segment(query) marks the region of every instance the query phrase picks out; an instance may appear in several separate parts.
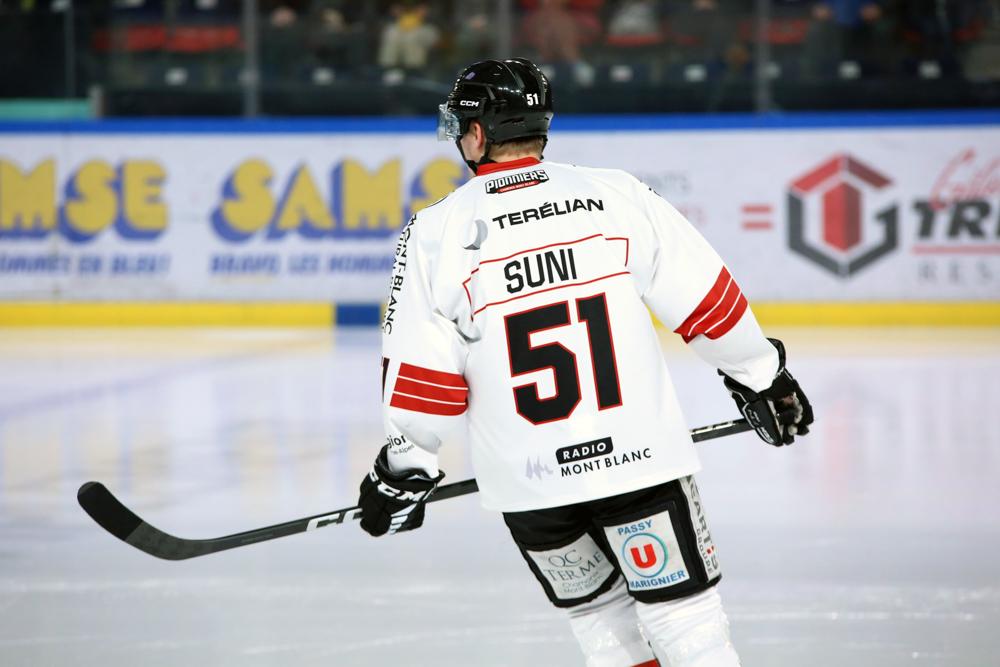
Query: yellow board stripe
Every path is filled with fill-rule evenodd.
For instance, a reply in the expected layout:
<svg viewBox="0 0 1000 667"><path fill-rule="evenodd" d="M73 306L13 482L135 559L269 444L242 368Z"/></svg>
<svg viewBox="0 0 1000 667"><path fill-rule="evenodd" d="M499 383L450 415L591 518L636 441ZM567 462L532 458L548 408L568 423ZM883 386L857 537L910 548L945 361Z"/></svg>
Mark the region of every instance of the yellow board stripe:
<svg viewBox="0 0 1000 667"><path fill-rule="evenodd" d="M223 302L180 302L172 303L0 303L0 326L77 326L81 327L100 326L330 326L336 323L334 306L329 303L245 303Z"/></svg>
<svg viewBox="0 0 1000 667"><path fill-rule="evenodd" d="M0 303L0 327L35 326L330 326L336 323L336 307L329 303L239 303L231 302L127 303L11 303ZM1000 302L918 303L827 303L756 303L751 306L763 326L1000 326Z"/></svg>
<svg viewBox="0 0 1000 667"><path fill-rule="evenodd" d="M950 302L946 303L924 302L849 303L825 302L821 303L765 303L753 304L752 308L762 325L769 326L995 326L1000 326L1000 302Z"/></svg>

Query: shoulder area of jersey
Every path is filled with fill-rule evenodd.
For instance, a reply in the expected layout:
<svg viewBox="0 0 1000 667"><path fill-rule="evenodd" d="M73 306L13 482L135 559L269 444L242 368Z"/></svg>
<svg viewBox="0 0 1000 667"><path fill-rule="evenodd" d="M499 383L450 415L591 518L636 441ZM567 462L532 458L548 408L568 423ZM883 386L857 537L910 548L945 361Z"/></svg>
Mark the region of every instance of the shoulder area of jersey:
<svg viewBox="0 0 1000 667"><path fill-rule="evenodd" d="M641 183L634 175L620 168L605 168L572 164L554 163L544 163L560 168L564 168L583 175L611 182L626 182L630 184Z"/></svg>
<svg viewBox="0 0 1000 667"><path fill-rule="evenodd" d="M479 174L473 177L457 189L454 194L464 191L472 191L482 194L502 194L547 182L553 175L580 176L594 178L605 181L635 184L640 181L624 170L613 168L598 168L544 160L540 161L533 158L526 158L509 162L484 165Z"/></svg>
<svg viewBox="0 0 1000 667"><path fill-rule="evenodd" d="M510 186L518 183L522 187L548 181L548 176L545 168L555 166L564 167L568 165L557 165L532 158L525 158L501 163L487 163L478 175L473 175L447 195L416 212L410 222L446 219L456 208L461 209L463 203L470 205L478 195L491 194L500 194L519 188Z"/></svg>
<svg viewBox="0 0 1000 667"><path fill-rule="evenodd" d="M424 227L429 221L443 218L445 213L454 203L460 196L465 186L468 185L467 181L442 197L413 212L408 221L404 227L412 225L420 221Z"/></svg>
<svg viewBox="0 0 1000 667"><path fill-rule="evenodd" d="M558 162L525 159L488 166L483 172L472 177L449 194L415 213L410 222L420 221L423 226L433 225L435 221L444 222L457 212L462 212L464 206L473 206L475 200L488 195L500 195L547 183L554 177L593 179L619 190L627 190L638 187L644 190L649 188L631 174L623 170L615 168L598 168Z"/></svg>
<svg viewBox="0 0 1000 667"><path fill-rule="evenodd" d="M539 166L548 168L557 179L561 174L567 176L569 180L577 178L590 183L597 183L632 198L637 190L646 191L651 189L635 176L624 170L617 168L604 168L553 162L544 162ZM579 182L573 186L580 187Z"/></svg>

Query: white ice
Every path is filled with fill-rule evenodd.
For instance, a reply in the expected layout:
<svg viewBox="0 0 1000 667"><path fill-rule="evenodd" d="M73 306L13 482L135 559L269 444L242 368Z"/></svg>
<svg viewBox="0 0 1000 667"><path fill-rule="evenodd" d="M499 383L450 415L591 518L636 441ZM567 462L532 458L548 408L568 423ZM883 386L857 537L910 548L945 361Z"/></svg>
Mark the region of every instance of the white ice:
<svg viewBox="0 0 1000 667"><path fill-rule="evenodd" d="M358 483L382 441L378 413L379 347L373 330L0 330L0 666L344 665L579 665L580 655L561 613L549 605L496 515L481 510L474 496L436 503L421 531L377 540L348 524L183 562L158 561L103 532L76 506L75 493L82 481L99 479L154 526L187 537L210 537L353 505ZM989 667L1000 661L1000 330L807 330L769 330L787 342L790 366L815 404L818 420L812 435L788 449L771 449L749 434L705 443L699 482L725 574L721 589L744 665L759 667L812 667L932 665ZM735 411L715 374L665 334L665 347L691 427L729 419ZM456 444L441 458L450 482L470 476L467 454Z"/></svg>

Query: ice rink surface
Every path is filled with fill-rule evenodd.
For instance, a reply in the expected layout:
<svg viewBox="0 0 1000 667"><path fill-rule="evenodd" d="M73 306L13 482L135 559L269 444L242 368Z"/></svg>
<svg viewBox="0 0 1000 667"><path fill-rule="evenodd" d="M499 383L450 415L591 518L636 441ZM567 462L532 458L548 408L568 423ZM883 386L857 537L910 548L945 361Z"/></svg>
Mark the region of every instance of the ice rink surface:
<svg viewBox="0 0 1000 667"><path fill-rule="evenodd" d="M218 536L355 504L357 484L383 440L378 413L379 347L375 330L59 330L0 330L0 663L3 667L232 665L361 666L389 665L566 666L583 663L562 614L549 605L496 515L480 509L475 495L431 505L424 529L376 541L352 523L184 562L159 561L105 534L79 509L74 495L82 481L99 479L146 520L184 538ZM808 330L768 330L787 342L790 367L815 405L818 420L812 435L788 449L775 450L748 434L700 444L704 469L698 479L725 576L721 587L736 645L748 667L813 667L930 665L985 667L1000 665L1000 331L949 329ZM735 409L714 372L666 334L664 347L691 427L733 418ZM441 458L450 482L472 475L461 443L453 443Z"/></svg>

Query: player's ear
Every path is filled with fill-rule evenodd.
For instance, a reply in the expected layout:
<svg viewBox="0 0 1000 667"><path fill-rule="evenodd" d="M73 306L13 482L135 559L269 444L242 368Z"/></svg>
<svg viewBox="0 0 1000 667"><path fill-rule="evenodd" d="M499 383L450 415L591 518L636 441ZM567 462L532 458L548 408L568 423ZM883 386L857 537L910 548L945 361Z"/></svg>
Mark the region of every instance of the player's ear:
<svg viewBox="0 0 1000 667"><path fill-rule="evenodd" d="M477 150L481 150L485 148L485 133L481 124L477 119L470 122L470 129L472 130Z"/></svg>

